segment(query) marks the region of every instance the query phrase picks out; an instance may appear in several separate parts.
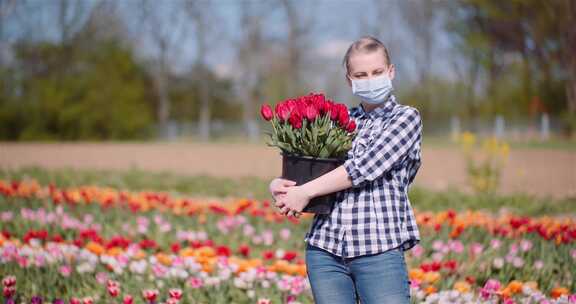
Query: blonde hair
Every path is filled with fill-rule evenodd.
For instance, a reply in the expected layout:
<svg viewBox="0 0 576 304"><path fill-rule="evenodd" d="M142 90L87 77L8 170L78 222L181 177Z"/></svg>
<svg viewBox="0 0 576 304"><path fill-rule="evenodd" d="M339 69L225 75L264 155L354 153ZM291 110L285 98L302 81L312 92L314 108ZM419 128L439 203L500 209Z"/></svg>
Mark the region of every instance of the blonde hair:
<svg viewBox="0 0 576 304"><path fill-rule="evenodd" d="M378 50L382 50L387 64L390 65L391 63L388 49L386 47L381 41L376 38L372 36L364 36L352 43L347 50L344 57L343 61L343 65L345 66L347 75L349 74L350 68L349 61L351 56L357 53L370 53L374 52Z"/></svg>

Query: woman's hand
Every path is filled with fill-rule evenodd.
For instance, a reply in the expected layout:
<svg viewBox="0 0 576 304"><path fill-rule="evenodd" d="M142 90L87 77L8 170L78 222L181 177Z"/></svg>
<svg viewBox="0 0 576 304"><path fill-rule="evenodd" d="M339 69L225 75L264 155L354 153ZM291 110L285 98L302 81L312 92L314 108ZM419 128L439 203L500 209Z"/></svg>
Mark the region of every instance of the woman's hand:
<svg viewBox="0 0 576 304"><path fill-rule="evenodd" d="M271 181L269 186L269 190L275 202L275 206L279 209L279 213L286 215L292 215L298 218L302 214L293 210L288 210L284 212L280 209L279 205L279 200L284 199L285 195L289 188L295 186L297 182L281 178L276 178Z"/></svg>
<svg viewBox="0 0 576 304"><path fill-rule="evenodd" d="M280 209L280 213L286 215L290 215L292 214L297 217L301 214L301 212L304 208L309 202L313 197L301 186L292 186L285 189L285 193L279 197L276 202L276 206Z"/></svg>
<svg viewBox="0 0 576 304"><path fill-rule="evenodd" d="M277 201L280 194L282 194L286 193L287 189L292 186L296 185L296 182L294 181L289 180L281 178L274 178L271 182L269 186L269 190L271 194L275 201Z"/></svg>

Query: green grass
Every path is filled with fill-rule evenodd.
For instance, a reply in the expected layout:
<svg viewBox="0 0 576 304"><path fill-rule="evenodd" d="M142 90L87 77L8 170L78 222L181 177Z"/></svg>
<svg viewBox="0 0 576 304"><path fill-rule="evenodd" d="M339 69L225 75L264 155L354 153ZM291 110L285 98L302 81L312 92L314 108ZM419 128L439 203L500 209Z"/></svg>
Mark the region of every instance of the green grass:
<svg viewBox="0 0 576 304"><path fill-rule="evenodd" d="M153 173L135 169L127 171L91 170L76 170L70 169L48 170L36 167L26 167L16 170L9 170L0 168L0 179L11 180L18 180L26 178L35 178L42 186L52 182L59 187L67 187L85 185L95 185L135 191L149 190L154 191L165 191L178 196L228 198L232 197L262 200L271 200L268 190L268 180L255 177L248 177L235 179L206 176L184 176L171 173ZM564 214L576 215L576 198L556 199L548 199L531 197L527 195L490 195L486 194L472 195L460 192L455 189L438 192L428 190L418 187L412 187L409 194L412 205L419 210L439 211L451 208L458 211L469 209L496 212L505 207L516 214L533 216L544 215L560 215Z"/></svg>

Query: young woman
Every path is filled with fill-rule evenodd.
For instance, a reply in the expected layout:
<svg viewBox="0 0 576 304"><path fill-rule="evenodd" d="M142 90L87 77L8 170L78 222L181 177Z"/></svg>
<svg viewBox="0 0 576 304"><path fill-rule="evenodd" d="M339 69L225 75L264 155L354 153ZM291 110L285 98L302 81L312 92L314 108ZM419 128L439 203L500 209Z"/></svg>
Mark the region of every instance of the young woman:
<svg viewBox="0 0 576 304"><path fill-rule="evenodd" d="M277 206L282 214L299 216L301 211L313 197L338 191L332 212L326 215L315 215L311 226L305 237L307 272L315 302L321 304L355 303L359 299L363 304L380 303L410 303L409 281L404 254L421 240L407 192L421 164L420 155L422 125L419 110L396 102L391 81L395 75L395 66L391 64L387 48L374 37L366 36L353 43L345 53L346 80L355 96L360 97L360 104L350 110L350 117L356 121L358 133L343 165L328 173L304 184L296 186L294 182L279 178L274 179L270 184L270 190Z"/></svg>

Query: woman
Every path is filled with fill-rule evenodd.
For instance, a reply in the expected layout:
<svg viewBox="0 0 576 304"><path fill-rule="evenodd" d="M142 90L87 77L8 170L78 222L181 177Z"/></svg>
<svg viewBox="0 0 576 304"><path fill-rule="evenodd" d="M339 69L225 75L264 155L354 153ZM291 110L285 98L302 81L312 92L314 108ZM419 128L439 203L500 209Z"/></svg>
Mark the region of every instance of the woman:
<svg viewBox="0 0 576 304"><path fill-rule="evenodd" d="M358 298L363 303L410 303L410 288L404 254L421 240L407 192L421 164L420 153L422 125L419 110L396 102L391 81L395 75L395 66L391 64L387 48L377 39L367 36L353 43L345 53L346 80L354 95L360 98L360 105L350 110L350 117L356 121L358 133L343 165L326 174L297 187L294 182L276 177L269 186L281 214L298 216L307 203L314 197L338 191L331 214L323 215L316 214L310 229L305 237L307 271L315 302L321 304L355 303Z"/></svg>

